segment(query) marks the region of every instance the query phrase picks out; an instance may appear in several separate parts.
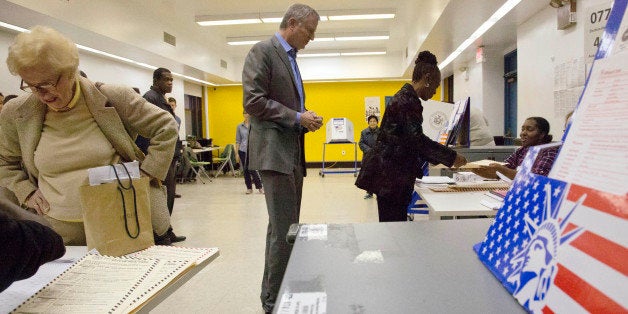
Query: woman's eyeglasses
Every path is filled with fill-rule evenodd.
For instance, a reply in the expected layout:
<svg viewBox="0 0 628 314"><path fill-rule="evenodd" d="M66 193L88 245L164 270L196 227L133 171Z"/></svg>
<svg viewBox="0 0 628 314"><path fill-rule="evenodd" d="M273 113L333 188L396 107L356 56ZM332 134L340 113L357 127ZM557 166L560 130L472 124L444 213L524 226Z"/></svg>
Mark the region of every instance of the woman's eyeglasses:
<svg viewBox="0 0 628 314"><path fill-rule="evenodd" d="M55 89L59 82L62 76L63 75L59 75L58 80L57 78L56 83L44 83L37 85L32 86L23 82L23 80L21 80L20 88L22 91L34 93L39 93L41 94L50 92Z"/></svg>

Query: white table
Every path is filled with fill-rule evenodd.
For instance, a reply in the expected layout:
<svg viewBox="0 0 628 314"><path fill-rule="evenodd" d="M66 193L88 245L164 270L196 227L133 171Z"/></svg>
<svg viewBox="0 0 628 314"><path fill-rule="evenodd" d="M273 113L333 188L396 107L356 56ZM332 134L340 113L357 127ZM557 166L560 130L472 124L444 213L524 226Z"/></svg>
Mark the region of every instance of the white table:
<svg viewBox="0 0 628 314"><path fill-rule="evenodd" d="M24 280L14 282L11 286L4 291L0 293L0 313L8 313L17 307L25 301L84 256L87 252L87 246L66 246L66 253L63 257L40 266L36 274L29 278ZM147 313L168 297L181 286L219 256L218 252L177 278L148 301L136 312L138 313Z"/></svg>
<svg viewBox="0 0 628 314"><path fill-rule="evenodd" d="M214 146L212 147L194 148L192 150L193 152L199 154L197 153L210 152L216 150L220 151L218 150L222 147L218 146Z"/></svg>
<svg viewBox="0 0 628 314"><path fill-rule="evenodd" d="M481 201L485 199L490 200L490 197L486 196L486 192L435 192L426 187L419 187L415 186L415 190L419 194L421 198L428 206L430 219L440 219L444 216L460 217L469 216L495 216L497 211L481 204Z"/></svg>

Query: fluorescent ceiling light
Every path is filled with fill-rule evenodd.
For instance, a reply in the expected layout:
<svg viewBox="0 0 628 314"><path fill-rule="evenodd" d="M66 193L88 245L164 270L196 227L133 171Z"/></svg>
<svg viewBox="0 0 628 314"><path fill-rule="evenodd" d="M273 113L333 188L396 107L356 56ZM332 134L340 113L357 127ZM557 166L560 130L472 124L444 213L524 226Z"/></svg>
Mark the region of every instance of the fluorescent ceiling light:
<svg viewBox="0 0 628 314"><path fill-rule="evenodd" d="M391 19L395 17L395 9L363 9L361 10L345 10L323 11L319 12L321 16L326 16L330 20L334 21L349 20L361 20L384 19Z"/></svg>
<svg viewBox="0 0 628 314"><path fill-rule="evenodd" d="M241 37L227 37L227 44L230 45L234 46L239 45L252 45L258 42L266 39L270 37L271 36L243 36Z"/></svg>
<svg viewBox="0 0 628 314"><path fill-rule="evenodd" d="M365 14L361 15L344 15L332 16L328 16L328 19L333 21L346 20L358 20L379 19L391 19L395 17L395 14Z"/></svg>
<svg viewBox="0 0 628 314"><path fill-rule="evenodd" d="M360 56L379 55L385 55L386 53L386 51L365 51L363 52L343 52L342 51L341 56Z"/></svg>
<svg viewBox="0 0 628 314"><path fill-rule="evenodd" d="M517 5L522 1L520 0L508 0L472 34L449 55L445 60L441 62L438 66L441 70L454 60L465 50L474 42L479 38L495 24L503 17L507 14Z"/></svg>
<svg viewBox="0 0 628 314"><path fill-rule="evenodd" d="M195 19L196 23L202 26L211 26L230 25L249 24L253 24L262 23L262 21L259 14L255 13L253 14L241 14L223 15L219 16L215 15L208 15L196 16Z"/></svg>
<svg viewBox="0 0 628 314"><path fill-rule="evenodd" d="M263 23L279 23L282 21L284 13L279 12L276 12L272 13L260 13L259 16Z"/></svg>
<svg viewBox="0 0 628 314"><path fill-rule="evenodd" d="M203 15L195 16L195 22L202 26L238 25L243 24L270 23L281 23L284 13L272 12L260 12L258 13L232 14L230 15ZM367 9L363 10L348 10L326 11L318 11L321 21L336 20L360 20L383 19L391 19L395 17L395 13L394 9Z"/></svg>
<svg viewBox="0 0 628 314"><path fill-rule="evenodd" d="M261 40L250 40L248 41L229 41L227 42L228 44L233 46L244 45L253 45L259 42Z"/></svg>
<svg viewBox="0 0 628 314"><path fill-rule="evenodd" d="M21 32L29 32L29 30L23 28L10 24L2 22L0 22L0 27L2 27L16 31Z"/></svg>
<svg viewBox="0 0 628 314"><path fill-rule="evenodd" d="M346 41L355 41L378 40L386 40L390 38L387 32L375 32L373 33L344 33L333 35L335 34L319 34L315 37L314 42ZM240 37L226 37L227 44L232 46L239 45L252 45L260 41L267 39L270 36L242 36Z"/></svg>
<svg viewBox="0 0 628 314"><path fill-rule="evenodd" d="M281 23L281 22L283 18L281 17L271 17L267 18L263 18L261 19L263 23Z"/></svg>
<svg viewBox="0 0 628 314"><path fill-rule="evenodd" d="M335 34L335 41L352 41L373 40L389 40L389 32L372 32L370 33L343 33Z"/></svg>
<svg viewBox="0 0 628 314"><path fill-rule="evenodd" d="M325 42L334 41L334 34L324 33L320 33L322 34L316 34L315 37L314 42Z"/></svg>
<svg viewBox="0 0 628 314"><path fill-rule="evenodd" d="M351 41L380 40L388 40L390 36L386 35L382 35L380 36L353 36L335 37L336 42L337 41Z"/></svg>
<svg viewBox="0 0 628 314"><path fill-rule="evenodd" d="M362 56L381 55L385 55L386 51L383 49L381 50L362 51L360 50L349 50L341 51L323 50L306 52L302 52L298 54L299 58L304 57L306 58L311 57L332 57L355 56Z"/></svg>
<svg viewBox="0 0 628 314"><path fill-rule="evenodd" d="M298 56L299 58L304 57L304 58L311 57L337 57L341 55L341 53L339 52L329 52L327 53L300 53Z"/></svg>
<svg viewBox="0 0 628 314"><path fill-rule="evenodd" d="M200 25L201 26L211 26L232 25L253 24L262 23L261 19L255 18L257 19L249 19L227 20L205 21L200 21L196 23Z"/></svg>

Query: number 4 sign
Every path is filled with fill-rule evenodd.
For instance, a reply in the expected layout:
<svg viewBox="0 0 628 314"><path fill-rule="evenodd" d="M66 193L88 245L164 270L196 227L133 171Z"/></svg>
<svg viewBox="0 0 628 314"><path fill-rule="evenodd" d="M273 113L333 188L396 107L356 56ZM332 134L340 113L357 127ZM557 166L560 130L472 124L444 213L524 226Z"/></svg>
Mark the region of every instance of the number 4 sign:
<svg viewBox="0 0 628 314"><path fill-rule="evenodd" d="M585 24L584 39L585 48L584 54L586 59L586 63L588 64L592 63L596 53L611 10L613 1L606 2L607 3L587 8L584 19Z"/></svg>

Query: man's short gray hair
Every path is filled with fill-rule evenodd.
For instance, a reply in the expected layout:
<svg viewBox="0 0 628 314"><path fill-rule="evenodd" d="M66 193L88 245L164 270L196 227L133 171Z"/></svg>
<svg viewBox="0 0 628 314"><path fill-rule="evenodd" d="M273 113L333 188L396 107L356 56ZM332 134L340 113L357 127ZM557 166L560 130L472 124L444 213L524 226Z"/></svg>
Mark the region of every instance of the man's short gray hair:
<svg viewBox="0 0 628 314"><path fill-rule="evenodd" d="M320 16L314 9L307 5L303 4L292 4L287 10L284 16L280 25L280 29L286 29L288 26L288 22L292 17L299 22L303 22L307 17L313 14L316 16L317 20L320 20Z"/></svg>

